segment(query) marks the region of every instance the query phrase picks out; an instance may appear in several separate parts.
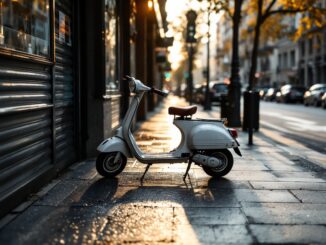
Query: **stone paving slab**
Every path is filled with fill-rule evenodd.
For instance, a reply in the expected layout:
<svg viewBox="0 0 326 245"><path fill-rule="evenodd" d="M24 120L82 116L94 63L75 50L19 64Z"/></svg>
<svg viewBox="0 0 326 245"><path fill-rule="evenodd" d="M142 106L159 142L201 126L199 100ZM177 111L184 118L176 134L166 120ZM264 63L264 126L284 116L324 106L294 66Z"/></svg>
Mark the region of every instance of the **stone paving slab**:
<svg viewBox="0 0 326 245"><path fill-rule="evenodd" d="M5 228L5 232L0 232L0 240L2 244L11 244L15 245L22 244L84 244L93 239L94 240L93 236L98 233L105 222L105 215L108 209L101 206L90 208L63 207L33 206L28 209Z"/></svg>
<svg viewBox="0 0 326 245"><path fill-rule="evenodd" d="M247 226L243 225L229 225L225 226L225 225L220 226L221 225L214 227L214 231L216 239L215 241L216 243L214 244L243 244L241 245L248 244L252 244L255 242L255 238L252 236L248 230Z"/></svg>
<svg viewBox="0 0 326 245"><path fill-rule="evenodd" d="M326 221L326 204L314 204L292 203L242 203L242 209L247 217L250 224L273 224L277 225L284 224L302 224L321 225L325 225Z"/></svg>
<svg viewBox="0 0 326 245"><path fill-rule="evenodd" d="M326 227L319 225L250 225L249 227L251 232L256 239L258 243L279 244L326 244Z"/></svg>
<svg viewBox="0 0 326 245"><path fill-rule="evenodd" d="M178 244L190 245L195 244L209 244L213 245L220 244L234 244L238 245L253 244L254 240L245 225L220 225L214 226L192 225L179 225L176 230L175 242Z"/></svg>
<svg viewBox="0 0 326 245"><path fill-rule="evenodd" d="M288 191L278 190L259 190L239 189L235 189L233 190L237 198L240 202L250 202L267 203L265 202L274 203L279 203L281 202L286 203L299 202L299 201L293 194Z"/></svg>
<svg viewBox="0 0 326 245"><path fill-rule="evenodd" d="M57 206L61 205L64 199L65 199L70 195L79 187L82 182L80 181L63 181L59 183L47 193L39 199L36 203L36 205L40 205Z"/></svg>
<svg viewBox="0 0 326 245"><path fill-rule="evenodd" d="M192 189L175 187L153 186L143 186L145 187L129 188L123 187L119 187L114 197L115 203L135 203L143 205L151 205L155 206L166 205L173 207L180 207L178 206L187 207L240 207L240 205L234 194L232 190L224 189L222 190Z"/></svg>
<svg viewBox="0 0 326 245"><path fill-rule="evenodd" d="M193 208L187 208L181 207L183 208L175 208L175 218L177 224L206 225L235 225L246 224L246 218L240 208L213 208L209 207Z"/></svg>
<svg viewBox="0 0 326 245"><path fill-rule="evenodd" d="M299 199L304 203L326 203L326 191L318 191L300 190L292 190L292 193Z"/></svg>
<svg viewBox="0 0 326 245"><path fill-rule="evenodd" d="M319 183L321 182L276 182L256 181L250 181L250 184L256 189L265 189L274 190L278 189L283 190L305 190L326 191L326 184L325 182Z"/></svg>
<svg viewBox="0 0 326 245"><path fill-rule="evenodd" d="M145 206L147 207L139 206L119 205L112 208L107 215L107 221L99 236L98 240L116 244L119 243L152 242L152 243L159 242L166 243L173 242L173 233L171 229L173 222L173 209L164 207L164 208L153 206Z"/></svg>
<svg viewBox="0 0 326 245"><path fill-rule="evenodd" d="M192 245L193 244L214 244L216 240L216 238L213 227L209 226L197 225L192 225L182 224L177 226L175 230L175 242L178 244L188 245L188 244Z"/></svg>
<svg viewBox="0 0 326 245"><path fill-rule="evenodd" d="M94 167L94 161L84 161L76 165L71 166L73 167L69 167L70 172L69 170L64 176L64 179L71 179L86 180L90 180L94 178L97 174L97 172L95 168Z"/></svg>

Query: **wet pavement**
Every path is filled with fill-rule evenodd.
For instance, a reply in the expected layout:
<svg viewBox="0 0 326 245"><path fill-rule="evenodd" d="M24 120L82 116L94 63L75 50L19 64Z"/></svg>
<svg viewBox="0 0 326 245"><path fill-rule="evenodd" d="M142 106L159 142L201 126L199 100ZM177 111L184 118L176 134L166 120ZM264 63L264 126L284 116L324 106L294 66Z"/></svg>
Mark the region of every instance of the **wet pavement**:
<svg viewBox="0 0 326 245"><path fill-rule="evenodd" d="M197 166L192 166L188 179L183 182L183 175L186 169L186 164L167 164L153 165L142 182L141 178L146 166L130 158L126 170L115 179L105 179L98 175L95 168L94 159L74 164L59 178L54 180L5 217L0 222L0 244L121 244L125 243L140 244L242 244L272 243L283 244L326 244L326 177L324 169L296 155L290 155L269 138L259 133L255 134L253 147L246 146L247 134L240 132L240 139L242 158L234 154L234 166L231 172L222 179L214 179L207 175ZM176 97L170 96L166 102L157 110L147 122L142 123L135 136L140 147L146 152L161 152L170 150L176 147L181 134L171 124L172 118L167 116L167 108L171 105L181 105L186 103ZM216 109L208 113L201 110L195 115L200 118L220 118Z"/></svg>

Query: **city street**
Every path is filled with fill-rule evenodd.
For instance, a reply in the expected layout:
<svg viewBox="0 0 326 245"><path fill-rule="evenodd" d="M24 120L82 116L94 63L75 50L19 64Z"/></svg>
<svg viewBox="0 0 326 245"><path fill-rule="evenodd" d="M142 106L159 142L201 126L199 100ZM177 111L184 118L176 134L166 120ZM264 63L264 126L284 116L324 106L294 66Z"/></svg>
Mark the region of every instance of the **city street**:
<svg viewBox="0 0 326 245"><path fill-rule="evenodd" d="M280 144L293 150L299 152L308 152L311 154L304 154L308 157L316 157L319 153L326 154L326 111L321 108L311 107L306 107L301 104L288 104L260 101L260 121L261 131L271 137Z"/></svg>
<svg viewBox="0 0 326 245"><path fill-rule="evenodd" d="M264 133L255 133L254 141L255 145L250 148L247 144L247 134L239 131L242 157L237 157L232 150L235 161L233 169L225 178L219 179L210 178L197 166L192 166L189 178L184 182L182 178L186 168L185 164L167 164L151 166L143 181L140 180L146 166L133 159L129 159L127 167L116 179L105 179L96 173L94 159L78 163L69 168L61 177L54 180L1 220L0 240L4 244L168 244L258 244L262 243L287 244L326 244L326 178L324 169L298 155L290 153ZM167 107L173 105L187 105L184 101L176 97L170 96L163 105L150 115L149 120L141 124L135 136L139 145L144 151L153 152L167 151L175 146L180 136L171 124L172 117L167 115ZM219 110L215 107L209 112L200 111L195 115L200 118L219 118ZM262 106L283 106L281 105L263 104Z"/></svg>
<svg viewBox="0 0 326 245"><path fill-rule="evenodd" d="M266 128L275 130L279 132L283 135L299 142L314 150L319 151L322 153L326 153L326 146L325 142L326 138L326 110L314 107L306 107L301 104L285 104L260 101L261 108L260 113L262 126Z"/></svg>

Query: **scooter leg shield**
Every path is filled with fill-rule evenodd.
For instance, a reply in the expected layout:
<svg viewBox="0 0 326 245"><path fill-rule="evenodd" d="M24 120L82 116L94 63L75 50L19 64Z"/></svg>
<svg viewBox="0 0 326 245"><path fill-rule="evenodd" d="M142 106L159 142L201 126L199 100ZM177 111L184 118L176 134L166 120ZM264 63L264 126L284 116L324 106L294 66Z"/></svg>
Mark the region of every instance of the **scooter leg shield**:
<svg viewBox="0 0 326 245"><path fill-rule="evenodd" d="M114 136L103 141L97 148L98 151L101 152L109 153L110 152L121 152L124 156L128 158L132 156L129 150L127 143L122 139L118 137Z"/></svg>

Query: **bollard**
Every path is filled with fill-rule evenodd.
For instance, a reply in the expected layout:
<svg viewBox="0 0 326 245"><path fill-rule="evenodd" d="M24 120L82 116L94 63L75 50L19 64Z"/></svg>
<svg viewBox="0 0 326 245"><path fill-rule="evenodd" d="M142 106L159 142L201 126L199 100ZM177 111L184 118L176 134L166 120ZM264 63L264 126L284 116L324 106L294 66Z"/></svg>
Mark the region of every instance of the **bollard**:
<svg viewBox="0 0 326 245"><path fill-rule="evenodd" d="M248 144L251 145L253 144L253 132L254 130L258 131L259 127L259 102L260 96L259 98L259 93L255 91L248 91L244 92L244 106L243 127L243 131L248 131Z"/></svg>
<svg viewBox="0 0 326 245"><path fill-rule="evenodd" d="M251 92L251 93L253 97L253 103L252 107L253 111L252 116L253 122L253 126L252 126L255 131L258 131L259 129L259 98L260 100L259 93L257 92ZM243 115L243 120L242 129L243 131L247 131L249 126L249 117L250 109L251 107L249 105L249 92L247 91L246 90L243 94L244 98Z"/></svg>
<svg viewBox="0 0 326 245"><path fill-rule="evenodd" d="M220 117L223 118L227 118L228 113L227 112L228 103L228 99L227 95L223 95L225 94L221 95L221 99L220 104L221 108L220 113Z"/></svg>

